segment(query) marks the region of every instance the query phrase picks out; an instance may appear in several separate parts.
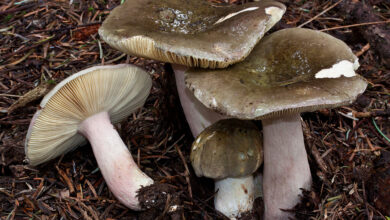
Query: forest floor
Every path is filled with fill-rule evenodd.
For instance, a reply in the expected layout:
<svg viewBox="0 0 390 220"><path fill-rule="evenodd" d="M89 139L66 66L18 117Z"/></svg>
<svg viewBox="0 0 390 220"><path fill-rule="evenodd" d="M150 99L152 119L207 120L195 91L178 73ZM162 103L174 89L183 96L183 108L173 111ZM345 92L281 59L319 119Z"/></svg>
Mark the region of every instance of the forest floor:
<svg viewBox="0 0 390 220"><path fill-rule="evenodd" d="M166 64L124 54L112 48L99 38L97 30L112 9L120 4L120 0L75 1L70 5L68 0L45 1L41 0L20 1L6 0L0 2L0 219L195 219L225 219L213 207L214 188L212 180L196 177L189 162L190 147L193 139L181 108L175 87L174 76L166 69ZM364 20L365 16L359 16L359 9L353 13L341 1L303 0L283 1L288 9L282 20L270 32L280 29L299 26L324 31L346 42L359 58L360 66L357 72L366 78L369 84L367 90L352 105L302 114L306 147L313 179L312 190L305 192L302 202L293 210L298 219L390 219L390 176L390 70L386 67L389 63L371 38L369 28L390 29L390 2L386 0L370 0L363 3L378 20ZM38 108L41 98L52 87L71 74L96 65L130 63L141 67L150 73L153 79L153 87L144 107L116 126L123 140L129 147L140 168L158 183L159 190L165 190L166 194L157 194L152 190L143 191L143 198L155 201L147 211L133 212L117 202L108 189L95 161L91 148L87 145L56 159L36 167L31 167L25 162L24 143L30 120ZM255 203L254 212L246 219L258 219L263 210L261 197ZM17 101L29 91L33 91L25 101ZM358 1L343 0L352 4ZM230 1L238 5L242 1ZM218 4L223 0L212 0Z"/></svg>

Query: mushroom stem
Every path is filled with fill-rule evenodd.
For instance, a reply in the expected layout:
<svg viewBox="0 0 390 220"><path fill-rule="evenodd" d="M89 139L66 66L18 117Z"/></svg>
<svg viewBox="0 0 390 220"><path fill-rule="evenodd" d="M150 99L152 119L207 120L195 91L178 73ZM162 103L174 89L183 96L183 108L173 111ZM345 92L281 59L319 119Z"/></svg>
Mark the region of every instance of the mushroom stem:
<svg viewBox="0 0 390 220"><path fill-rule="evenodd" d="M227 117L217 113L209 109L201 103L185 85L185 77L184 73L188 67L181 65L172 64L172 67L174 71L175 75L176 83L179 96L182 107L185 114L186 119L190 127L192 133L195 138L206 128L216 122Z"/></svg>
<svg viewBox="0 0 390 220"><path fill-rule="evenodd" d="M263 188L265 208L264 219L286 219L289 217L294 217L290 213L282 211L281 209L292 209L299 201L299 196L301 193L301 188L309 189L311 184L311 175L306 152L300 118L300 114L296 114L288 116L280 117L276 119L268 119L262 120L263 127L264 149L264 165Z"/></svg>
<svg viewBox="0 0 390 220"><path fill-rule="evenodd" d="M153 180L139 169L128 149L111 123L108 112L101 112L89 117L82 122L78 130L80 133L88 139L91 145L100 170L109 188L116 198L124 205L134 210L141 210L137 196L138 191L141 187L153 184Z"/></svg>
<svg viewBox="0 0 390 220"><path fill-rule="evenodd" d="M220 180L216 180L215 185L215 190L218 191L214 199L214 204L216 209L231 219L236 219L242 213L252 210L254 201L254 180L252 175L247 177L237 178L227 178Z"/></svg>

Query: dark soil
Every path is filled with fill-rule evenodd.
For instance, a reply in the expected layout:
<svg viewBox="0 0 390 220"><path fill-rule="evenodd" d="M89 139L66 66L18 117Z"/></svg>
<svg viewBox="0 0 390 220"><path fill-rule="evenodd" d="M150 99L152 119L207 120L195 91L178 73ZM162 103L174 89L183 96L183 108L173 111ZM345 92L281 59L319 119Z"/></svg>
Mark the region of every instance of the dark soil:
<svg viewBox="0 0 390 220"><path fill-rule="evenodd" d="M214 185L212 180L196 177L189 162L189 151L193 139L181 109L175 86L173 75L163 63L126 55L111 48L98 37L97 30L101 23L114 7L120 4L120 0L75 1L71 6L68 0L47 1L41 0L22 1L6 0L0 2L0 219L212 219L227 219L213 208ZM368 80L369 85L366 92L352 105L302 114L306 145L313 178L312 190L305 192L301 202L294 210L298 219L386 219L390 214L390 157L389 153L390 145L390 70L386 68L388 51L385 43L390 41L387 36L378 43L378 36L371 33L389 33L390 5L389 0L351 1L310 1L292 0L283 2L288 6L288 10L280 23L270 31L297 26L309 21L304 27L324 31L346 42L359 58L361 66L357 72ZM155 180L156 184L142 189L138 196L146 210L139 212L132 211L119 204L108 189L99 171L90 146L86 145L61 157L37 167L29 167L24 161L24 142L29 123L39 104L43 94L35 92L23 105L13 106L22 95L45 83L55 84L72 74L95 65L131 63L141 67L153 75L153 87L144 107L116 126L123 140L129 147L140 168ZM253 212L241 219L259 219L263 212L263 201L257 198ZM346 3L362 3L352 5L356 11L346 16ZM363 9L370 15L368 21L357 13ZM232 0L228 2L238 4L244 1ZM372 24L373 19L381 24ZM311 19L323 12L318 18ZM223 0L211 0L218 3Z"/></svg>

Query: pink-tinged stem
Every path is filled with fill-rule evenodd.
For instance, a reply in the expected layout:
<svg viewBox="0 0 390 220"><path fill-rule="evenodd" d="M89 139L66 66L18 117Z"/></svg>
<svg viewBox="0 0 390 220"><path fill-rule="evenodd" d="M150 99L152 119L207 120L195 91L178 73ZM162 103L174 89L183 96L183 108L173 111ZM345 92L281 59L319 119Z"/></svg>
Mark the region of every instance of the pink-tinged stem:
<svg viewBox="0 0 390 220"><path fill-rule="evenodd" d="M294 217L289 213L279 209L292 209L300 200L299 196L301 192L300 188L309 189L311 185L311 175L306 152L300 118L299 114L282 117L275 119L267 119L262 121L263 125L264 151L263 189L265 208L265 220L289 219L287 217Z"/></svg>
<svg viewBox="0 0 390 220"><path fill-rule="evenodd" d="M93 149L94 154L101 172L109 188L116 198L123 204L129 208L135 210L140 210L139 202L137 196L137 192L141 187L153 184L153 180L139 169L128 149L111 123L109 116L107 112L101 112L88 118L82 122L78 131L88 139Z"/></svg>
<svg viewBox="0 0 390 220"><path fill-rule="evenodd" d="M184 80L185 76L184 73L188 67L180 65L174 65L173 63L172 67L174 70L176 81L177 88L181 104L192 133L195 138L206 128L216 122L222 119L227 117L217 113L209 109L200 102L186 86Z"/></svg>

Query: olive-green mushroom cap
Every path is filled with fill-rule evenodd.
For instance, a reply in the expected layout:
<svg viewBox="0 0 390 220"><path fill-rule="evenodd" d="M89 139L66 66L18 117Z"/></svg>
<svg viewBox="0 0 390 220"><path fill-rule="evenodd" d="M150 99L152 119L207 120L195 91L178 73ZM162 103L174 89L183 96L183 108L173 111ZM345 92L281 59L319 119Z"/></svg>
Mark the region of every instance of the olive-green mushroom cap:
<svg viewBox="0 0 390 220"><path fill-rule="evenodd" d="M60 82L45 96L40 104L40 108L34 116L30 124L25 143L25 152L28 160L31 165L38 165L70 151L84 143L85 139L78 131L79 126L84 120L93 115L102 112L108 112L113 123L119 122L127 117L143 105L150 92L152 81L148 73L140 68L133 65L122 64L116 65L98 66L86 69L74 74Z"/></svg>
<svg viewBox="0 0 390 220"><path fill-rule="evenodd" d="M243 60L250 52L267 30L280 20L285 11L285 6L279 2L268 0L240 5L214 5L204 0L130 0L115 8L106 19L99 30L100 36L113 47L125 53L157 60L194 67L211 68L223 68L229 65Z"/></svg>
<svg viewBox="0 0 390 220"><path fill-rule="evenodd" d="M225 119L219 121L208 127L197 137L192 146L190 158L193 167L197 176L204 176L210 178L217 179L243 177L250 175L256 171L263 161L262 140L261 133L253 122L235 119Z"/></svg>
<svg viewBox="0 0 390 220"><path fill-rule="evenodd" d="M340 106L353 102L359 94L363 93L367 85L366 81L354 72L359 66L357 58L345 43L327 34L309 29L292 28L278 31L264 38L244 61L227 68L219 70L189 69L186 73L186 85L204 105L221 113L233 117L245 119L260 119L278 116L284 114L312 111L322 108Z"/></svg>

